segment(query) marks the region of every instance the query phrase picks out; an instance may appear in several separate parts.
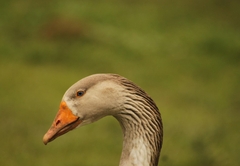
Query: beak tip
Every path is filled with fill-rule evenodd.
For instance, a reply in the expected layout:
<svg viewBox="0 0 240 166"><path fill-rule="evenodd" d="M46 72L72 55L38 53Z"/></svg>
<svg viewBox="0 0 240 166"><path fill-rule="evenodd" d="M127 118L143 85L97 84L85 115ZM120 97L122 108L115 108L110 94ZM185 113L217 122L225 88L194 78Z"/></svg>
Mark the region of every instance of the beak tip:
<svg viewBox="0 0 240 166"><path fill-rule="evenodd" d="M43 142L46 146L48 144L49 140L46 134L45 134L43 138Z"/></svg>

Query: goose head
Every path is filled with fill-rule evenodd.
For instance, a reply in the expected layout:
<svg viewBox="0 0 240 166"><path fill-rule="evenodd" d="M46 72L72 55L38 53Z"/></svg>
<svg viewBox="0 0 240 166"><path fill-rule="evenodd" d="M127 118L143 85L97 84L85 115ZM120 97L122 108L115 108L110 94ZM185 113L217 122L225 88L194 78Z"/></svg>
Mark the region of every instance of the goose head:
<svg viewBox="0 0 240 166"><path fill-rule="evenodd" d="M49 130L44 136L43 140L44 144L52 141L56 138L79 126L81 126L92 123L98 120L103 117L110 115L115 115L121 108L123 101L122 93L123 89L121 85L113 78L118 76L113 75L97 74L85 78L77 82L68 89L65 93L60 104L59 110Z"/></svg>

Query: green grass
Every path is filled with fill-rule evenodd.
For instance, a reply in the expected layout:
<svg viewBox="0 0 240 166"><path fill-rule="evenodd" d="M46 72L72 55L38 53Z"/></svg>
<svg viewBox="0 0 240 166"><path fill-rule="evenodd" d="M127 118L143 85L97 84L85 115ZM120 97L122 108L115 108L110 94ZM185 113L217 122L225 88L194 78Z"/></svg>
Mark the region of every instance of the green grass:
<svg viewBox="0 0 240 166"><path fill-rule="evenodd" d="M238 1L208 1L194 2L186 0L182 1L125 1L115 0L93 1L89 0L77 1L9 1L3 2L0 6L0 111L0 132L1 136L0 165L16 166L21 165L34 165L38 166L53 165L82 165L86 166L99 165L107 166L118 165L121 153L122 139L121 129L116 120L110 117L101 120L93 124L75 130L63 136L46 146L42 142L42 137L50 126L58 109L59 103L66 89L78 80L90 74L106 72L111 73L117 73L130 79L147 91L157 103L162 115L164 126L164 142L159 165L164 166L184 166L188 165L199 166L240 166L240 148L239 144L240 136L239 128L240 102L240 27L239 20L240 14Z"/></svg>

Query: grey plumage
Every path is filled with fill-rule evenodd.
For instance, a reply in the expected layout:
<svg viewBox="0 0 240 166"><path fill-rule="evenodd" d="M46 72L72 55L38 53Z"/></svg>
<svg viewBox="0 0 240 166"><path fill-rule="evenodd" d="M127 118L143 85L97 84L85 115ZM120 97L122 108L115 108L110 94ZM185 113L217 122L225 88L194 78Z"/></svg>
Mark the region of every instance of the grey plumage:
<svg viewBox="0 0 240 166"><path fill-rule="evenodd" d="M125 78L117 75L111 75L117 79L118 80L120 84L124 87L126 96L125 94L126 99L124 105L125 109L117 115L116 116L119 120L121 124L123 119L126 119L132 128L138 128L137 131L138 136L142 134L143 136L144 134L145 141L150 143L149 144L152 152L151 161L150 159L151 166L157 166L162 146L163 138L163 128L161 116L158 108L155 103L149 95L139 87L132 82ZM118 118L118 116L122 117Z"/></svg>
<svg viewBox="0 0 240 166"><path fill-rule="evenodd" d="M163 141L163 128L161 115L155 103L148 94L132 82L121 76L114 74L95 74L82 79L69 88L64 95L60 105L60 109L53 123L48 132L44 135L43 142L46 144L61 135L73 129L77 126L81 126L92 123L100 119L105 116L110 115L114 116L119 122L122 128L124 137L123 144L123 148L120 162L120 166L157 166ZM67 117L72 117L69 119L64 119L64 114L67 113ZM80 90L82 95L80 97L77 95Z"/></svg>

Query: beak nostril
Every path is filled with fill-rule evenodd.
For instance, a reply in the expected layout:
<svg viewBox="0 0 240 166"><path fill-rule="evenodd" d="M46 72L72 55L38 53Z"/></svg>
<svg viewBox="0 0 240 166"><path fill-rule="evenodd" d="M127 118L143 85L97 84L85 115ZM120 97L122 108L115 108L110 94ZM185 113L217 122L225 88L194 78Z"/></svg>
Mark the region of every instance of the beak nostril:
<svg viewBox="0 0 240 166"><path fill-rule="evenodd" d="M58 121L57 119L56 126L62 121L59 120Z"/></svg>

